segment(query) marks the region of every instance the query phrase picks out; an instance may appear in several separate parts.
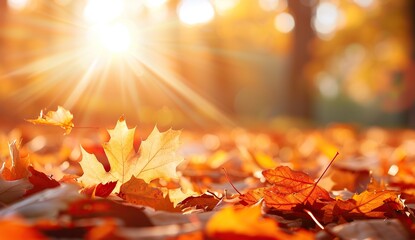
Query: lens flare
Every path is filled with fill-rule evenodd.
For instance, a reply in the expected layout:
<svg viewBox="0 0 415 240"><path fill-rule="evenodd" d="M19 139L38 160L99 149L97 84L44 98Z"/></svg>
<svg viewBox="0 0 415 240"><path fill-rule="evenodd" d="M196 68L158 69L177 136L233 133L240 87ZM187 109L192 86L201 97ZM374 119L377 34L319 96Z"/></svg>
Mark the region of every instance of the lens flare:
<svg viewBox="0 0 415 240"><path fill-rule="evenodd" d="M207 23L211 21L214 17L215 15L214 9L212 5L209 1L205 0L185 0L181 1L178 7L178 15L180 20L184 23L190 25L194 25Z"/></svg>

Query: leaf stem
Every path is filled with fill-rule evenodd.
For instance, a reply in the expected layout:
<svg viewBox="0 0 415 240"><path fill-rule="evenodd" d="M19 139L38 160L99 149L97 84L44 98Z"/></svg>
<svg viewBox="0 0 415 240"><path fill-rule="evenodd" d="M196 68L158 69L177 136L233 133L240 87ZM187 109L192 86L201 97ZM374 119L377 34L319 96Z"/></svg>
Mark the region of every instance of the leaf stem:
<svg viewBox="0 0 415 240"><path fill-rule="evenodd" d="M303 203L304 204L306 203L308 199L311 195L317 186L319 182L325 174L332 164L339 154L337 151L335 155L326 168L315 183L314 183L313 187L310 192L304 200Z"/></svg>
<svg viewBox="0 0 415 240"><path fill-rule="evenodd" d="M223 167L222 170L223 170L228 181L234 190L240 195L242 195L240 191L234 186L229 177L226 169Z"/></svg>
<svg viewBox="0 0 415 240"><path fill-rule="evenodd" d="M85 126L74 126L76 127L72 127L72 129L101 129L101 127L97 127Z"/></svg>

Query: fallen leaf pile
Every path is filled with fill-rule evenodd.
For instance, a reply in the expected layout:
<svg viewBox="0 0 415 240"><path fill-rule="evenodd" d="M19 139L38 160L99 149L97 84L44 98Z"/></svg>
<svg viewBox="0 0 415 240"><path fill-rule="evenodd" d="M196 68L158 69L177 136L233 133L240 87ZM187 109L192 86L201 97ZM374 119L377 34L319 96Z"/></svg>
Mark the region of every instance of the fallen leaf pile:
<svg viewBox="0 0 415 240"><path fill-rule="evenodd" d="M88 138L74 135L71 131L74 127L72 114L61 106L55 111L50 111L29 122L62 127L65 131L65 141L58 147L49 148L44 136L29 138L17 130L0 134L0 230L2 239L80 239L292 239L415 239L415 130L385 130L378 128L359 130L349 126L338 125L318 130L287 129L252 132L243 129L223 130L208 133L171 130L160 131L156 126L147 137L135 128L130 128L122 116L101 143L97 139L98 130Z"/></svg>

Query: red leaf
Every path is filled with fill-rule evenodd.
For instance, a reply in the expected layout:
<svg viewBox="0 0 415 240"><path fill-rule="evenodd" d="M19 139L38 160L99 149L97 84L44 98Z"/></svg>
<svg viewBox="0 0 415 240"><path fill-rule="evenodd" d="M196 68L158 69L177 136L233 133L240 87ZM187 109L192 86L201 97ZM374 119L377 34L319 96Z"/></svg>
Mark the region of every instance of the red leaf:
<svg viewBox="0 0 415 240"><path fill-rule="evenodd" d="M59 182L49 177L45 174L36 170L31 166L29 166L28 169L31 174L29 178L29 182L33 185L33 188L27 191L25 195L26 196L28 196L46 189L58 187L60 186Z"/></svg>
<svg viewBox="0 0 415 240"><path fill-rule="evenodd" d="M113 181L115 182L110 182L103 184L101 183L97 185L94 185L90 187L84 188L81 192L89 197L94 196L105 198L109 196L111 194L117 183L117 181Z"/></svg>

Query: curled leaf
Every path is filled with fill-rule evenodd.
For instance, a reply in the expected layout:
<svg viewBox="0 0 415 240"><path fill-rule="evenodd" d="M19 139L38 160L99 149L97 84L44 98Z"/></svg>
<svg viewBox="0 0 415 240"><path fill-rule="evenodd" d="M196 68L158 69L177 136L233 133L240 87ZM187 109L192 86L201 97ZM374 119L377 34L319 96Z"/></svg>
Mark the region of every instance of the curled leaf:
<svg viewBox="0 0 415 240"><path fill-rule="evenodd" d="M36 124L59 126L64 129L65 129L65 135L70 133L74 125L72 121L73 117L72 112L71 114L69 110L67 110L60 106L59 105L56 111L49 111L45 114L41 110L39 117L36 119L29 119L26 121Z"/></svg>

